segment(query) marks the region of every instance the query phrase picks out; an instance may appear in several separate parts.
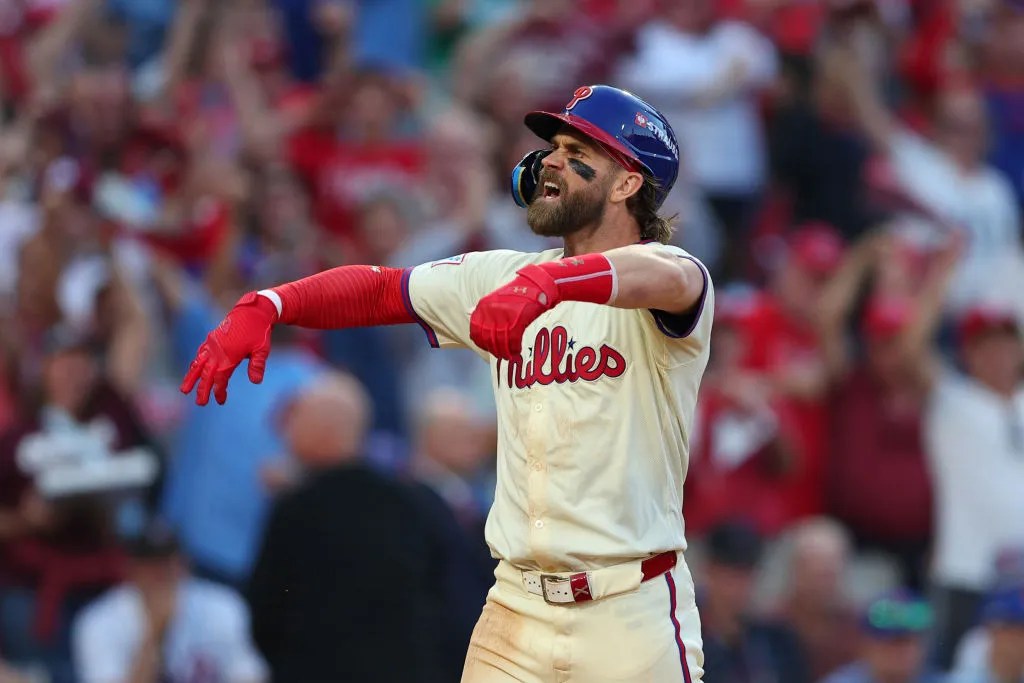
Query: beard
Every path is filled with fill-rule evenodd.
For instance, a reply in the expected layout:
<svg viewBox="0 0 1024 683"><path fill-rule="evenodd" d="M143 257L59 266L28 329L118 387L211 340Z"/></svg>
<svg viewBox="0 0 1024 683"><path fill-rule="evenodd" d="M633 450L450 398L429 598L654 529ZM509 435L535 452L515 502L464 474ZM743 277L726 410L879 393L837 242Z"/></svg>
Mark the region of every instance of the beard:
<svg viewBox="0 0 1024 683"><path fill-rule="evenodd" d="M597 226L601 221L605 212L606 182L591 183L584 188L567 194L564 183L559 183L561 191L558 201L546 201L539 197L528 205L527 216L528 224L534 234L545 237L564 237L575 233L589 226ZM559 182L551 177L542 180L538 185L538 193L542 193L543 181Z"/></svg>

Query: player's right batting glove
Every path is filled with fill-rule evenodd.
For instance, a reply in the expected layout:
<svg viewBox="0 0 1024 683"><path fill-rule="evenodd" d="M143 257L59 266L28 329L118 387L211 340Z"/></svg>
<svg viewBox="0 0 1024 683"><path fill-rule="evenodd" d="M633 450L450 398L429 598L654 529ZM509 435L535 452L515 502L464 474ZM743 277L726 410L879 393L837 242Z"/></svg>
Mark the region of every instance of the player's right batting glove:
<svg viewBox="0 0 1024 683"><path fill-rule="evenodd" d="M224 404L227 398L227 386L233 371L246 358L250 359L248 374L250 381L258 383L262 382L267 357L270 351L270 338L271 330L278 317L276 306L266 297L250 292L241 297L217 328L212 331L201 345L184 378L180 390L187 395L198 384L196 399L197 405L207 405L212 390L217 403Z"/></svg>
<svg viewBox="0 0 1024 683"><path fill-rule="evenodd" d="M542 314L562 301L558 286L551 275L539 266L531 265L520 269L514 279L481 299L470 318L470 335L473 342L482 349L496 356L507 360L520 355L523 336L528 326Z"/></svg>

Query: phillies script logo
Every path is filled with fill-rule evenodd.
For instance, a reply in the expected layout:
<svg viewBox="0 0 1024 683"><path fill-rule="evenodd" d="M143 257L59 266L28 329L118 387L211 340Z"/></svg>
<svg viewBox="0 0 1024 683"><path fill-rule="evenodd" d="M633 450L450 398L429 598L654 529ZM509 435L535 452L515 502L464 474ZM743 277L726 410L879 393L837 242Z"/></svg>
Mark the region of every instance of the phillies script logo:
<svg viewBox="0 0 1024 683"><path fill-rule="evenodd" d="M509 388L527 388L537 383L543 386L555 383L575 382L579 380L593 381L603 376L618 377L624 373L627 364L621 353L606 344L597 349L587 346L576 347L576 341L571 339L563 326L557 326L552 329L542 328L536 336L533 347L528 350L528 356L508 361L504 379ZM496 367L497 379L501 385L503 377L503 359L498 359Z"/></svg>

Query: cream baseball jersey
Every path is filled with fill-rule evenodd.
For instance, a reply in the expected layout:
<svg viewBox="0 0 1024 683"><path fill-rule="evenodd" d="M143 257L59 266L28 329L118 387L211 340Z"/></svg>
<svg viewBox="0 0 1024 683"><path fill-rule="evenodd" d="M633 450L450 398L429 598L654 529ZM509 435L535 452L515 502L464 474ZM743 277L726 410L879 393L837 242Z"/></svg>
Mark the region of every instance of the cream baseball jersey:
<svg viewBox="0 0 1024 683"><path fill-rule="evenodd" d="M480 351L470 340L469 317L480 299L512 278L520 267L562 258L561 248L538 253L495 251L469 253L409 269L404 277L406 300L435 347L471 347L489 361L498 414L497 490L486 525L486 538L493 554L525 570L574 571L597 568L669 550L685 550L682 494L697 391L707 362L714 305L713 287L704 265L705 290L695 312L674 329L647 309L624 309L581 302L563 302L534 321L523 336L521 357L509 362ZM694 258L678 247L650 244L686 258Z"/></svg>

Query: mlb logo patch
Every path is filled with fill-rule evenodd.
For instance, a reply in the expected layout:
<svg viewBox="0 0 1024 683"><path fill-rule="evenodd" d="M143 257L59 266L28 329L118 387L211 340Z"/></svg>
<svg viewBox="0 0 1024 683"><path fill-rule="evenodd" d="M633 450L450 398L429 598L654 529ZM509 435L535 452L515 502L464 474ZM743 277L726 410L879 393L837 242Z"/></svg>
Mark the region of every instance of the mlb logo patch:
<svg viewBox="0 0 1024 683"><path fill-rule="evenodd" d="M432 262L431 264L431 268L443 265L460 265L463 261L465 257L465 254L461 254L453 256L447 258Z"/></svg>

